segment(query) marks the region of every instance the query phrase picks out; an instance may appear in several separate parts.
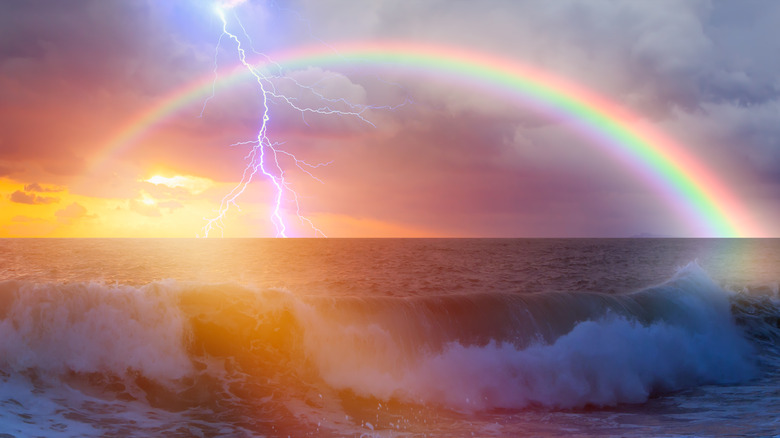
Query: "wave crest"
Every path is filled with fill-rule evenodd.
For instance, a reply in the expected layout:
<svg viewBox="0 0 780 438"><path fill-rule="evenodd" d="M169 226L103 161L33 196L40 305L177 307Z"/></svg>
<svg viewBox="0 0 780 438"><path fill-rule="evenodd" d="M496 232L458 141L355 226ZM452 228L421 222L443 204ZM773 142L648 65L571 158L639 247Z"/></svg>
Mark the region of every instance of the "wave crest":
<svg viewBox="0 0 780 438"><path fill-rule="evenodd" d="M756 372L758 345L743 334L773 329L746 317L756 300L722 290L694 263L663 284L633 293L617 295L569 292L534 294L485 293L421 297L302 297L283 290L260 291L238 285L188 283L164 281L139 287L93 283L64 284L17 282L0 282L0 363L5 370L17 372L31 369L51 374L88 373L141 379L147 399L168 397L159 385L178 381L178 395L168 404L182 406L200 403L212 394L233 399L310 399L315 390L348 391L366 398L438 405L460 410L537 407L566 408L642 402L653 394L709 383L724 384L750 379ZM777 321L777 313L760 317L760 321Z"/></svg>

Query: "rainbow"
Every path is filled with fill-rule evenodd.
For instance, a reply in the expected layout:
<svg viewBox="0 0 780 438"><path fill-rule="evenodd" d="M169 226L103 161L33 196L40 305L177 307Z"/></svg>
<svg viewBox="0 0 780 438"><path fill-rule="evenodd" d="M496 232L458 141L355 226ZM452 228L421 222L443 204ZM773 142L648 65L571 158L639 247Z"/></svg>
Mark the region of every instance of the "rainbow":
<svg viewBox="0 0 780 438"><path fill-rule="evenodd" d="M286 69L344 65L374 68L390 67L418 74L433 75L492 92L499 98L535 107L553 117L569 121L595 147L627 164L684 217L699 236L724 237L761 236L763 231L748 217L746 210L731 191L682 147L634 114L602 97L577 85L549 73L506 58L453 46L392 41L373 41L297 48L269 55L275 62ZM207 75L164 96L157 104L132 118L110 142L93 164L94 168L137 142L172 114L193 103L200 103L212 92L213 76ZM221 86L236 83L250 74L242 67L219 78Z"/></svg>

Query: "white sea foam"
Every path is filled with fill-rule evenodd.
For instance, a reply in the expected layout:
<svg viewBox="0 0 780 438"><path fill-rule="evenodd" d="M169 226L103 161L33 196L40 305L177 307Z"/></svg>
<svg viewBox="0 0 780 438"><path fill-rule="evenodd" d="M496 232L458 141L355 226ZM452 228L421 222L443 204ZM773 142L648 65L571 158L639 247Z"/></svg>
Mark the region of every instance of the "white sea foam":
<svg viewBox="0 0 780 438"><path fill-rule="evenodd" d="M395 305L383 320L371 321L350 314L377 304L369 301L355 301L345 309L344 302L306 301L285 293L259 293L242 287L228 292L223 287L162 282L140 287L85 283L59 284L7 282L0 285L4 305L0 320L0 362L5 370L16 372L32 369L46 373L106 373L121 376L131 371L165 383L192 374L192 336L217 337L205 339L221 354L260 354L265 349L257 342L274 342L271 353L243 363L277 361L261 369L269 373L281 366L300 373L308 364L288 362L301 351L328 386L378 398L438 404L457 409L521 408L531 405L561 408L643 402L654 392L672 391L705 383L729 383L742 381L753 375L755 353L730 313L730 294L713 283L697 265L690 265L664 285L611 299L608 310L583 321L559 324L570 328L551 339L526 342L534 333L517 333L517 343L512 338L465 340L447 337L452 325L435 326L449 316L447 307L432 314L430 302L382 301L383 306ZM578 296L570 301L559 295L534 307L548 319L565 319L588 312L569 312L561 306L583 306L589 309L605 297ZM198 333L190 324L194 314L185 314L184 307L191 313L213 312ZM474 312L480 312L478 298L451 301L460 313L465 303L475 305ZM436 329L411 335L408 328L428 325ZM251 351L239 350L244 345L255 345Z"/></svg>
<svg viewBox="0 0 780 438"><path fill-rule="evenodd" d="M139 288L128 286L114 286L101 283L80 283L66 284L5 282L0 287L4 294L12 294L11 302L0 322L0 362L15 372L30 369L51 373L74 372L104 372L122 375L132 369L154 379L167 380L180 378L190 372L191 366L185 345L186 323L176 304L175 288L172 284L160 283Z"/></svg>
<svg viewBox="0 0 780 438"><path fill-rule="evenodd" d="M690 387L703 383L732 383L751 377L752 367L741 339L726 333L695 333L662 323L644 326L622 318L610 318L605 320L584 322L551 345L539 345L519 350L510 345L491 343L483 347L466 347L456 344L449 346L445 352L429 357L415 370L405 376L396 392L415 399L426 399L459 408L478 409L499 407L518 408L536 404L551 407L579 407L587 405L612 405L623 402L632 403L644 402L653 391L667 391Z"/></svg>
<svg viewBox="0 0 780 438"><path fill-rule="evenodd" d="M750 378L755 372L751 347L735 324L729 310L728 293L719 288L697 267L692 265L683 269L677 277L666 284L642 293L651 295L660 313L652 323L644 324L625 316L610 314L597 319L579 322L571 331L552 342L519 347L507 342L490 341L485 345L465 345L452 341L440 351L426 353L412 360L389 342L386 332L375 328L377 345L370 347L371 331L364 331L358 340L353 339L352 349L343 346L344 341L357 336L353 327L345 330L341 343L310 342L309 348L326 381L338 388L348 388L361 395L388 399L394 397L413 402L435 403L461 410L477 410L495 408L522 408L530 405L563 408L643 402L654 392L665 392L707 383L734 383ZM361 356L355 345L367 352L380 345L385 349L377 355ZM321 331L310 334L311 338L320 340Z"/></svg>

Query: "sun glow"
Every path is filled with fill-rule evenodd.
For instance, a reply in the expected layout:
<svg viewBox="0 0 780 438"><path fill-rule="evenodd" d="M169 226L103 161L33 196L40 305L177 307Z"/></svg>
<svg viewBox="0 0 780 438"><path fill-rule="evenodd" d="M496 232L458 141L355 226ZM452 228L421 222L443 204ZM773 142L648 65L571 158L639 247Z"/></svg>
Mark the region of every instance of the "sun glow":
<svg viewBox="0 0 780 438"><path fill-rule="evenodd" d="M151 206L156 204L156 201L149 195L143 192L141 200L139 201L146 205Z"/></svg>
<svg viewBox="0 0 780 438"><path fill-rule="evenodd" d="M166 177L159 175L155 175L143 181L156 185L162 185L171 188L182 188L193 194L199 194L203 192L214 185L213 181L207 178L178 175L170 177Z"/></svg>

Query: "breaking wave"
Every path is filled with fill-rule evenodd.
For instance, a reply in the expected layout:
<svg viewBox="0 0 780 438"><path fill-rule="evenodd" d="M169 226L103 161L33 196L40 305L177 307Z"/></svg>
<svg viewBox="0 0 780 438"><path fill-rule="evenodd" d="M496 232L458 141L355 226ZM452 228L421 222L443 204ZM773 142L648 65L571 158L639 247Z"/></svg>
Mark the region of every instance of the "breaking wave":
<svg viewBox="0 0 780 438"><path fill-rule="evenodd" d="M777 293L759 296L726 291L714 283L698 265L692 263L663 284L632 293L615 295L571 292L528 294L490 293L408 297L305 297L283 290L258 290L234 284L201 284L163 281L139 287L98 283L55 284L8 281L0 283L0 372L5 382L62 382L90 396L130 403L140 403L173 412L199 408L234 416L232 423L251 429L243 412L264 412L268 418L299 420L304 406L326 409L322 394L350 394L366 400L435 406L469 413L493 409L574 408L643 402L653 395L704 384L728 384L752 379L774 356L780 333Z"/></svg>

